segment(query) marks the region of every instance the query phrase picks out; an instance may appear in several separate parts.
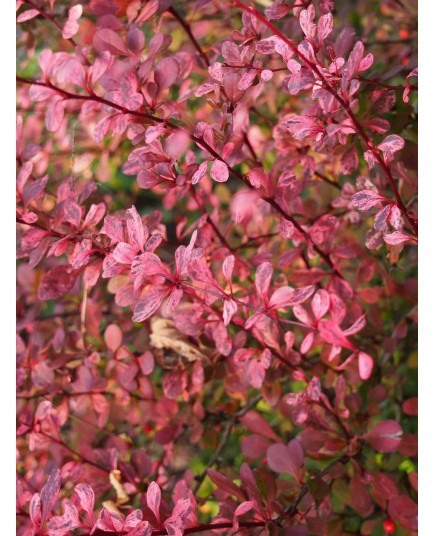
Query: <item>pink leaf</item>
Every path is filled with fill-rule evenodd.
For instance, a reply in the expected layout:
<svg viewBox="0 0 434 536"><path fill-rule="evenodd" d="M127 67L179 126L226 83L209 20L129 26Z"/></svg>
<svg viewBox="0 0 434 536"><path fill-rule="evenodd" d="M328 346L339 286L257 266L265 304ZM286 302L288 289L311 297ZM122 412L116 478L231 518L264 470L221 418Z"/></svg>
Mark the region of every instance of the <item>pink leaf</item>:
<svg viewBox="0 0 434 536"><path fill-rule="evenodd" d="M80 503L82 508L87 512L90 521L92 522L92 518L95 500L95 496L93 490L89 484L85 483L79 483L74 489L78 495L80 499Z"/></svg>
<svg viewBox="0 0 434 536"><path fill-rule="evenodd" d="M179 64L175 58L169 58L164 58L157 63L155 68L154 75L154 79L160 91L168 88L173 85L173 84L179 75L180 71L180 67Z"/></svg>
<svg viewBox="0 0 434 536"><path fill-rule="evenodd" d="M69 9L68 19L63 29L62 34L63 39L69 39L74 36L77 32L79 28L78 20L82 14L82 5L78 4Z"/></svg>
<svg viewBox="0 0 434 536"><path fill-rule="evenodd" d="M416 240L412 237L407 235L406 234L399 231L394 231L394 232L387 234L384 235L383 238L386 243L392 245L397 245L407 241L414 241Z"/></svg>
<svg viewBox="0 0 434 536"><path fill-rule="evenodd" d="M156 275L165 275L167 272L158 256L153 253L147 252L143 254L135 257L131 266L131 275L134 280L134 286L137 290L141 286L146 278Z"/></svg>
<svg viewBox="0 0 434 536"><path fill-rule="evenodd" d="M224 300L223 309L223 314L224 324L226 327L230 323L232 316L236 313L237 309L237 303L232 299L226 299Z"/></svg>
<svg viewBox="0 0 434 536"><path fill-rule="evenodd" d="M17 22L20 23L30 20L34 18L39 15L39 11L35 9L28 9L20 14L17 18Z"/></svg>
<svg viewBox="0 0 434 536"><path fill-rule="evenodd" d="M226 163L219 160L214 160L211 166L210 174L211 178L218 182L226 182L229 177L229 172L228 167Z"/></svg>
<svg viewBox="0 0 434 536"><path fill-rule="evenodd" d="M333 17L331 13L326 14L321 16L318 21L317 34L318 32L318 38L321 44L325 40L332 31L333 27Z"/></svg>
<svg viewBox="0 0 434 536"><path fill-rule="evenodd" d="M138 526L137 524L133 530L128 532L128 536L151 536L152 534L152 527L149 523L148 521L143 521L138 524Z"/></svg>
<svg viewBox="0 0 434 536"><path fill-rule="evenodd" d="M268 304L270 308L277 309L297 305L305 301L313 294L315 290L314 286L310 285L310 286L303 287L295 289L288 287L281 287L276 290L272 295Z"/></svg>
<svg viewBox="0 0 434 536"><path fill-rule="evenodd" d="M44 524L56 501L60 491L60 484L61 482L60 471L57 467L51 471L51 472L47 481L41 491L40 496L42 504L41 519L41 525Z"/></svg>
<svg viewBox="0 0 434 536"><path fill-rule="evenodd" d="M383 420L372 430L361 437L366 440L374 450L381 452L391 452L397 449L401 441L402 435L402 429L399 423L393 420Z"/></svg>
<svg viewBox="0 0 434 536"><path fill-rule="evenodd" d="M242 503L241 503L236 509L234 513L233 522L233 532L237 532L239 528L239 524L237 518L245 514L255 507L255 503L252 501L246 501Z"/></svg>
<svg viewBox="0 0 434 536"><path fill-rule="evenodd" d="M42 86L36 84L30 85L29 93L29 97L32 101L37 102L41 102L46 100L53 96L58 94L56 91L48 87Z"/></svg>
<svg viewBox="0 0 434 536"><path fill-rule="evenodd" d="M64 514L61 516L55 516L51 518L48 524L49 534L51 536L64 536L75 528L80 527L81 524L78 517L78 513L76 507L71 501L65 500L63 502Z"/></svg>
<svg viewBox="0 0 434 536"><path fill-rule="evenodd" d="M378 145L378 149L384 152L385 160L389 161L393 158L393 154L398 151L403 149L405 143L402 137L394 134L388 136Z"/></svg>
<svg viewBox="0 0 434 536"><path fill-rule="evenodd" d="M206 175L207 171L208 161L203 161L199 166L199 167L192 177L191 183L194 185L201 181Z"/></svg>
<svg viewBox="0 0 434 536"><path fill-rule="evenodd" d="M104 338L106 342L108 349L113 353L115 353L117 349L121 346L123 337L122 332L118 325L114 324L109 324L104 333Z"/></svg>
<svg viewBox="0 0 434 536"><path fill-rule="evenodd" d="M247 175L248 175L251 184L256 188L264 187L266 189L270 186L270 181L268 173L262 168L254 168L249 171Z"/></svg>
<svg viewBox="0 0 434 536"><path fill-rule="evenodd" d="M302 467L304 463L304 455L302 447L298 440L294 439L286 446L282 444L275 444L270 446L267 451L267 460L269 465L272 470L278 473L287 473L293 476L298 482L302 481L303 474Z"/></svg>
<svg viewBox="0 0 434 536"><path fill-rule="evenodd" d="M106 206L103 202L98 204L92 204L86 216L82 226L82 229L90 228L91 229L93 228L101 221L105 214Z"/></svg>
<svg viewBox="0 0 434 536"><path fill-rule="evenodd" d="M158 522L160 523L160 512L161 492L160 488L156 482L151 482L147 490L146 495L146 501L147 505L154 514Z"/></svg>
<svg viewBox="0 0 434 536"><path fill-rule="evenodd" d="M74 285L78 275L78 272L70 271L68 265L61 265L52 269L43 276L39 284L38 291L38 298L41 300L47 300L56 299L61 297L71 290Z"/></svg>
<svg viewBox="0 0 434 536"><path fill-rule="evenodd" d="M206 283L211 286L215 286L213 276L210 270L205 262L201 256L196 255L191 257L188 267L188 272L191 278L194 280Z"/></svg>
<svg viewBox="0 0 434 536"><path fill-rule="evenodd" d="M124 242L124 228L121 219L116 216L106 216L104 219L104 225L100 232L105 234L112 240L112 245L118 242Z"/></svg>
<svg viewBox="0 0 434 536"><path fill-rule="evenodd" d="M129 513L125 520L125 527L132 528L136 527L141 521L143 518L143 514L142 510L138 509L135 509L137 510L133 510L130 514Z"/></svg>
<svg viewBox="0 0 434 536"><path fill-rule="evenodd" d="M352 196L352 202L355 209L363 211L368 210L372 207L377 205L381 201L387 201L384 197L371 190L363 190L358 192Z"/></svg>
<svg viewBox="0 0 434 536"><path fill-rule="evenodd" d="M49 132L56 132L60 127L63 121L64 117L64 105L62 96L54 96L51 100L47 108L45 119L46 126Z"/></svg>
<svg viewBox="0 0 434 536"><path fill-rule="evenodd" d="M35 528L39 528L41 525L41 510L42 504L40 494L34 493L30 501L29 508L29 513L32 523Z"/></svg>
<svg viewBox="0 0 434 536"><path fill-rule="evenodd" d="M168 518L163 524L165 528L168 535L169 536L183 536L184 532L184 526L183 522L181 518L172 516L172 517Z"/></svg>
<svg viewBox="0 0 434 536"><path fill-rule="evenodd" d="M388 512L391 519L398 519L401 517L412 517L417 515L418 511L418 505L409 497L405 495L396 495L390 499L388 506Z"/></svg>
<svg viewBox="0 0 434 536"><path fill-rule="evenodd" d="M112 255L117 262L124 264L131 265L135 257L137 249L132 247L131 245L124 242L120 242L115 248Z"/></svg>
<svg viewBox="0 0 434 536"><path fill-rule="evenodd" d="M96 83L106 71L110 65L112 56L108 50L102 52L99 56L97 56L93 65L92 68L91 83L93 87Z"/></svg>
<svg viewBox="0 0 434 536"><path fill-rule="evenodd" d="M29 203L35 199L45 188L48 182L48 174L46 176L40 179L34 180L36 181L28 182L25 186L23 192L23 202L25 207L29 205Z"/></svg>
<svg viewBox="0 0 434 536"><path fill-rule="evenodd" d="M242 490L235 484L224 475L212 469L208 469L207 473L210 478L214 484L216 484L218 488L224 491L230 495L232 495L242 500L245 500L245 496Z"/></svg>
<svg viewBox="0 0 434 536"><path fill-rule="evenodd" d="M127 56L131 54L126 47L121 37L112 30L108 28L104 28L96 31L96 32L93 38L93 43L95 48L99 53L103 53L107 51L114 55L123 55Z"/></svg>
<svg viewBox="0 0 434 536"><path fill-rule="evenodd" d="M141 218L134 206L127 210L125 215L126 219L127 229L129 237L129 242L137 248L143 251L143 246L147 238L148 233L146 228L144 228Z"/></svg>
<svg viewBox="0 0 434 536"><path fill-rule="evenodd" d="M408 399L403 403L402 408L405 414L409 415L414 416L418 415L418 398L417 396Z"/></svg>
<svg viewBox="0 0 434 536"><path fill-rule="evenodd" d="M259 294L264 298L266 298L270 284L273 273L273 268L270 262L265 262L259 266L256 272L255 284Z"/></svg>
<svg viewBox="0 0 434 536"><path fill-rule="evenodd" d="M239 420L241 424L250 430L255 433L269 438L275 441L279 441L279 437L275 433L265 418L259 413L253 410L249 410L246 414L242 416Z"/></svg>
<svg viewBox="0 0 434 536"><path fill-rule="evenodd" d="M330 298L329 293L325 290L319 289L315 294L312 300L312 305L311 303L312 311L316 319L318 320L324 316L328 311L330 307Z"/></svg>
<svg viewBox="0 0 434 536"><path fill-rule="evenodd" d="M319 330L320 334L324 339L327 342L335 346L342 347L353 350L354 346L347 338L341 328L332 321L328 320L321 320L319 323Z"/></svg>
<svg viewBox="0 0 434 536"><path fill-rule="evenodd" d="M388 219L390 214L392 205L389 204L382 208L377 214L374 219L374 224L373 226L375 230L380 231L383 226Z"/></svg>
<svg viewBox="0 0 434 536"><path fill-rule="evenodd" d="M270 444L270 440L263 436L257 434L253 434L246 437L242 440L241 445L241 450L245 457L253 459L262 459L266 456L266 452Z"/></svg>
<svg viewBox="0 0 434 536"><path fill-rule="evenodd" d="M228 284L231 285L232 275L235 264L235 258L233 255L229 255L225 260L222 267L223 273Z"/></svg>
<svg viewBox="0 0 434 536"><path fill-rule="evenodd" d="M167 293L166 289L153 289L152 291L139 301L136 305L134 310L134 314L132 318L133 322L141 322L152 316L152 314L158 310L164 298Z"/></svg>
<svg viewBox="0 0 434 536"><path fill-rule="evenodd" d="M371 376L374 365L374 362L371 356L363 352L360 352L358 358L358 366L360 378L363 380L367 380Z"/></svg>
<svg viewBox="0 0 434 536"><path fill-rule="evenodd" d="M374 59L374 57L372 53L368 53L360 62L358 69L358 72L362 72L367 70L372 66Z"/></svg>
<svg viewBox="0 0 434 536"><path fill-rule="evenodd" d="M305 10L301 11L299 19L300 25L305 35L308 39L312 39L315 35L316 31L316 26L313 22L315 15L315 9L312 4Z"/></svg>

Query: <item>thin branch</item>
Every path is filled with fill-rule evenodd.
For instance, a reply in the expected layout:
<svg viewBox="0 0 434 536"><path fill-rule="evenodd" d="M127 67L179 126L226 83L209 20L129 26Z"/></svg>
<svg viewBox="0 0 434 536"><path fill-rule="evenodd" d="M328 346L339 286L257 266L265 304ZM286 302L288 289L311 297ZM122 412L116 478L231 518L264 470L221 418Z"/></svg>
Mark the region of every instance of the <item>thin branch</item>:
<svg viewBox="0 0 434 536"><path fill-rule="evenodd" d="M192 43L198 52L201 58L207 67L211 66L208 58L201 47L196 39L193 34L190 26L183 18L177 10L172 6L166 10L175 17L186 32Z"/></svg>
<svg viewBox="0 0 434 536"><path fill-rule="evenodd" d="M193 489L194 493L199 489L207 474L209 468L211 468L215 463L229 441L232 430L238 419L244 415L250 410L262 399L262 394L257 395L238 411L234 414L226 424L225 428L221 437L218 445L213 455L200 475L196 476L196 483Z"/></svg>
<svg viewBox="0 0 434 536"><path fill-rule="evenodd" d="M409 84L404 86L402 85L390 85L382 82L378 80L372 80L358 75L357 78L362 82L375 86L382 87L388 90L393 91L402 90L402 91L408 88L414 91L418 91L418 87L414 85Z"/></svg>
<svg viewBox="0 0 434 536"><path fill-rule="evenodd" d="M289 507L285 510L285 516L293 516L297 514L297 509L299 504L309 491L308 485L305 482L302 486L300 491L296 498ZM349 455L344 455L332 462L329 466L319 473L316 477L320 479L327 475L331 470L335 466L339 463L345 465L350 459Z"/></svg>
<svg viewBox="0 0 434 536"><path fill-rule="evenodd" d="M326 182L332 186L340 191L341 191L342 188L337 182L333 181L327 177L323 174L317 171L316 171L313 173L323 181Z"/></svg>

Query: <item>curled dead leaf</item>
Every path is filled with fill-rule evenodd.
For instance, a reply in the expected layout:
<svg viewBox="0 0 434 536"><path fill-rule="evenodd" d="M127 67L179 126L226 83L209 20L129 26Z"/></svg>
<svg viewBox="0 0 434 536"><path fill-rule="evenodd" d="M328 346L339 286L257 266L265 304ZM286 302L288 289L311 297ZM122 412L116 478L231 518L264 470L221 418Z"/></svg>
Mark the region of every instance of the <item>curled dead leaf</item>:
<svg viewBox="0 0 434 536"><path fill-rule="evenodd" d="M122 505L128 503L130 499L124 488L123 484L121 482L121 471L115 469L110 472L109 477L110 482L113 488L115 489L117 498L116 499L116 503L113 503L116 509L117 505ZM109 510L111 509L107 506L105 507ZM110 502L112 501L107 501Z"/></svg>
<svg viewBox="0 0 434 536"><path fill-rule="evenodd" d="M152 332L150 336L150 341L152 346L157 349L164 350L170 350L175 353L180 357L190 362L199 361L209 362L209 357L196 346L189 341L187 337L179 332L172 321L166 319L154 317L151 321Z"/></svg>
<svg viewBox="0 0 434 536"><path fill-rule="evenodd" d="M111 500L107 500L102 502L102 506L104 507L111 513L119 515L120 517L124 517L123 516L122 512L118 509L116 503Z"/></svg>

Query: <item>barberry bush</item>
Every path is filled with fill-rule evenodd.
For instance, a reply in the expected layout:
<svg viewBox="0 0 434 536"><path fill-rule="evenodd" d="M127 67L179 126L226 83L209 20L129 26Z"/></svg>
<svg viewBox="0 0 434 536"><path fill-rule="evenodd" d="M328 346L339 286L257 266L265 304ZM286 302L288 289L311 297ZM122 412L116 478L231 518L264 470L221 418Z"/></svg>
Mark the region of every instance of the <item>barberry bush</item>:
<svg viewBox="0 0 434 536"><path fill-rule="evenodd" d="M79 3L56 0L17 0L17 205L18 253L17 286L17 532L20 536L238 534L256 536L417 534L417 158L417 16L415 0L282 0L249 2L245 0L92 0Z"/></svg>

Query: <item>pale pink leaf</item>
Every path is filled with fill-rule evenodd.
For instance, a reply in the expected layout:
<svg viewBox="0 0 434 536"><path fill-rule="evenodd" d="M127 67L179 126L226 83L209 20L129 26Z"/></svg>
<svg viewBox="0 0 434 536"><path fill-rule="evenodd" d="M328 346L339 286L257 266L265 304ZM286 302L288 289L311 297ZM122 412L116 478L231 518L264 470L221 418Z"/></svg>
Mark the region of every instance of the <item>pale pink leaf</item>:
<svg viewBox="0 0 434 536"><path fill-rule="evenodd" d="M160 523L160 512L161 492L160 488L156 482L151 482L147 490L146 495L146 501L147 505L154 514L158 522Z"/></svg>
<svg viewBox="0 0 434 536"><path fill-rule="evenodd" d="M92 516L94 508L95 500L95 496L94 492L92 488L89 484L85 483L79 483L74 489L78 495L80 499L80 503L82 508L86 511L89 517L90 521L92 521Z"/></svg>
<svg viewBox="0 0 434 536"><path fill-rule="evenodd" d="M330 307L330 297L329 293L325 290L319 289L315 294L312 300L312 304L311 305L313 314L314 314L316 319L318 320L324 316L328 311Z"/></svg>
<svg viewBox="0 0 434 536"><path fill-rule="evenodd" d="M255 284L259 294L265 298L267 294L270 284L273 273L273 268L270 262L265 262L259 266L256 272Z"/></svg>
<svg viewBox="0 0 434 536"><path fill-rule="evenodd" d="M317 31L319 42L322 43L328 36L332 32L333 26L333 17L331 13L326 14L321 16L318 21Z"/></svg>
<svg viewBox="0 0 434 536"><path fill-rule="evenodd" d="M191 183L194 185L201 181L206 175L207 171L208 161L203 161L199 166L199 167L192 177Z"/></svg>
<svg viewBox="0 0 434 536"><path fill-rule="evenodd" d="M218 182L226 182L229 177L229 171L228 167L226 163L219 160L214 160L211 166L210 174L211 178Z"/></svg>
<svg viewBox="0 0 434 536"><path fill-rule="evenodd" d="M399 231L394 231L394 232L386 234L383 237L384 241L388 244L393 245L397 245L410 240L411 241L415 241L415 239L414 238Z"/></svg>
<svg viewBox="0 0 434 536"><path fill-rule="evenodd" d="M131 265L134 259L137 250L130 245L124 242L120 242L115 248L112 255L117 262L124 264Z"/></svg>
<svg viewBox="0 0 434 536"><path fill-rule="evenodd" d="M166 289L153 289L152 291L139 301L136 305L134 310L134 314L132 318L133 322L141 322L152 316L152 314L158 310L164 298L167 293Z"/></svg>
<svg viewBox="0 0 434 536"><path fill-rule="evenodd" d="M225 326L229 325L233 315L236 313L237 309L237 303L232 299L226 299L224 300L223 309L223 316L224 324Z"/></svg>
<svg viewBox="0 0 434 536"><path fill-rule="evenodd" d="M96 57L95 61L91 69L92 69L91 83L93 87L96 83L106 71L110 65L111 61L111 56L110 51L106 50Z"/></svg>
<svg viewBox="0 0 434 536"><path fill-rule="evenodd" d="M126 219L127 229L129 237L129 242L133 245L139 249L143 250L143 245L147 238L147 229L144 228L141 218L134 206L127 210L125 215Z"/></svg>
<svg viewBox="0 0 434 536"><path fill-rule="evenodd" d="M48 515L51 511L56 501L60 491L61 476L59 468L54 468L51 472L46 483L42 489L40 495L41 500L42 504L41 517L41 525L43 525Z"/></svg>
<svg viewBox="0 0 434 536"><path fill-rule="evenodd" d="M363 352L360 352L358 358L358 366L360 378L363 380L367 380L371 376L374 365L374 362L371 356Z"/></svg>
<svg viewBox="0 0 434 536"><path fill-rule="evenodd" d="M17 22L20 23L30 20L34 18L39 15L39 11L35 9L28 9L20 14L17 18Z"/></svg>
<svg viewBox="0 0 434 536"><path fill-rule="evenodd" d="M229 285L231 285L232 275L235 264L235 257L232 255L230 255L224 260L222 268L225 278Z"/></svg>
<svg viewBox="0 0 434 536"><path fill-rule="evenodd" d="M393 159L394 153L403 149L405 144L404 140L401 136L394 134L388 136L378 145L378 149L383 152L386 163L390 162Z"/></svg>
<svg viewBox="0 0 434 536"><path fill-rule="evenodd" d="M269 307L274 309L278 309L282 308L296 305L300 304L305 301L314 293L315 289L314 285L309 285L309 286L293 289L287 286L278 288L272 295L269 301Z"/></svg>
<svg viewBox="0 0 434 536"><path fill-rule="evenodd" d="M108 348L112 353L115 353L117 349L121 346L123 337L122 331L119 326L115 324L109 324L106 329L104 333L104 338Z"/></svg>
<svg viewBox="0 0 434 536"><path fill-rule="evenodd" d="M63 121L64 117L64 108L63 97L59 96L54 96L47 107L45 119L46 126L48 131L52 132L56 132L60 127Z"/></svg>
<svg viewBox="0 0 434 536"><path fill-rule="evenodd" d="M75 35L78 31L79 27L78 20L81 17L83 8L80 4L72 6L69 10L68 19L63 29L62 34L63 39L69 39Z"/></svg>

